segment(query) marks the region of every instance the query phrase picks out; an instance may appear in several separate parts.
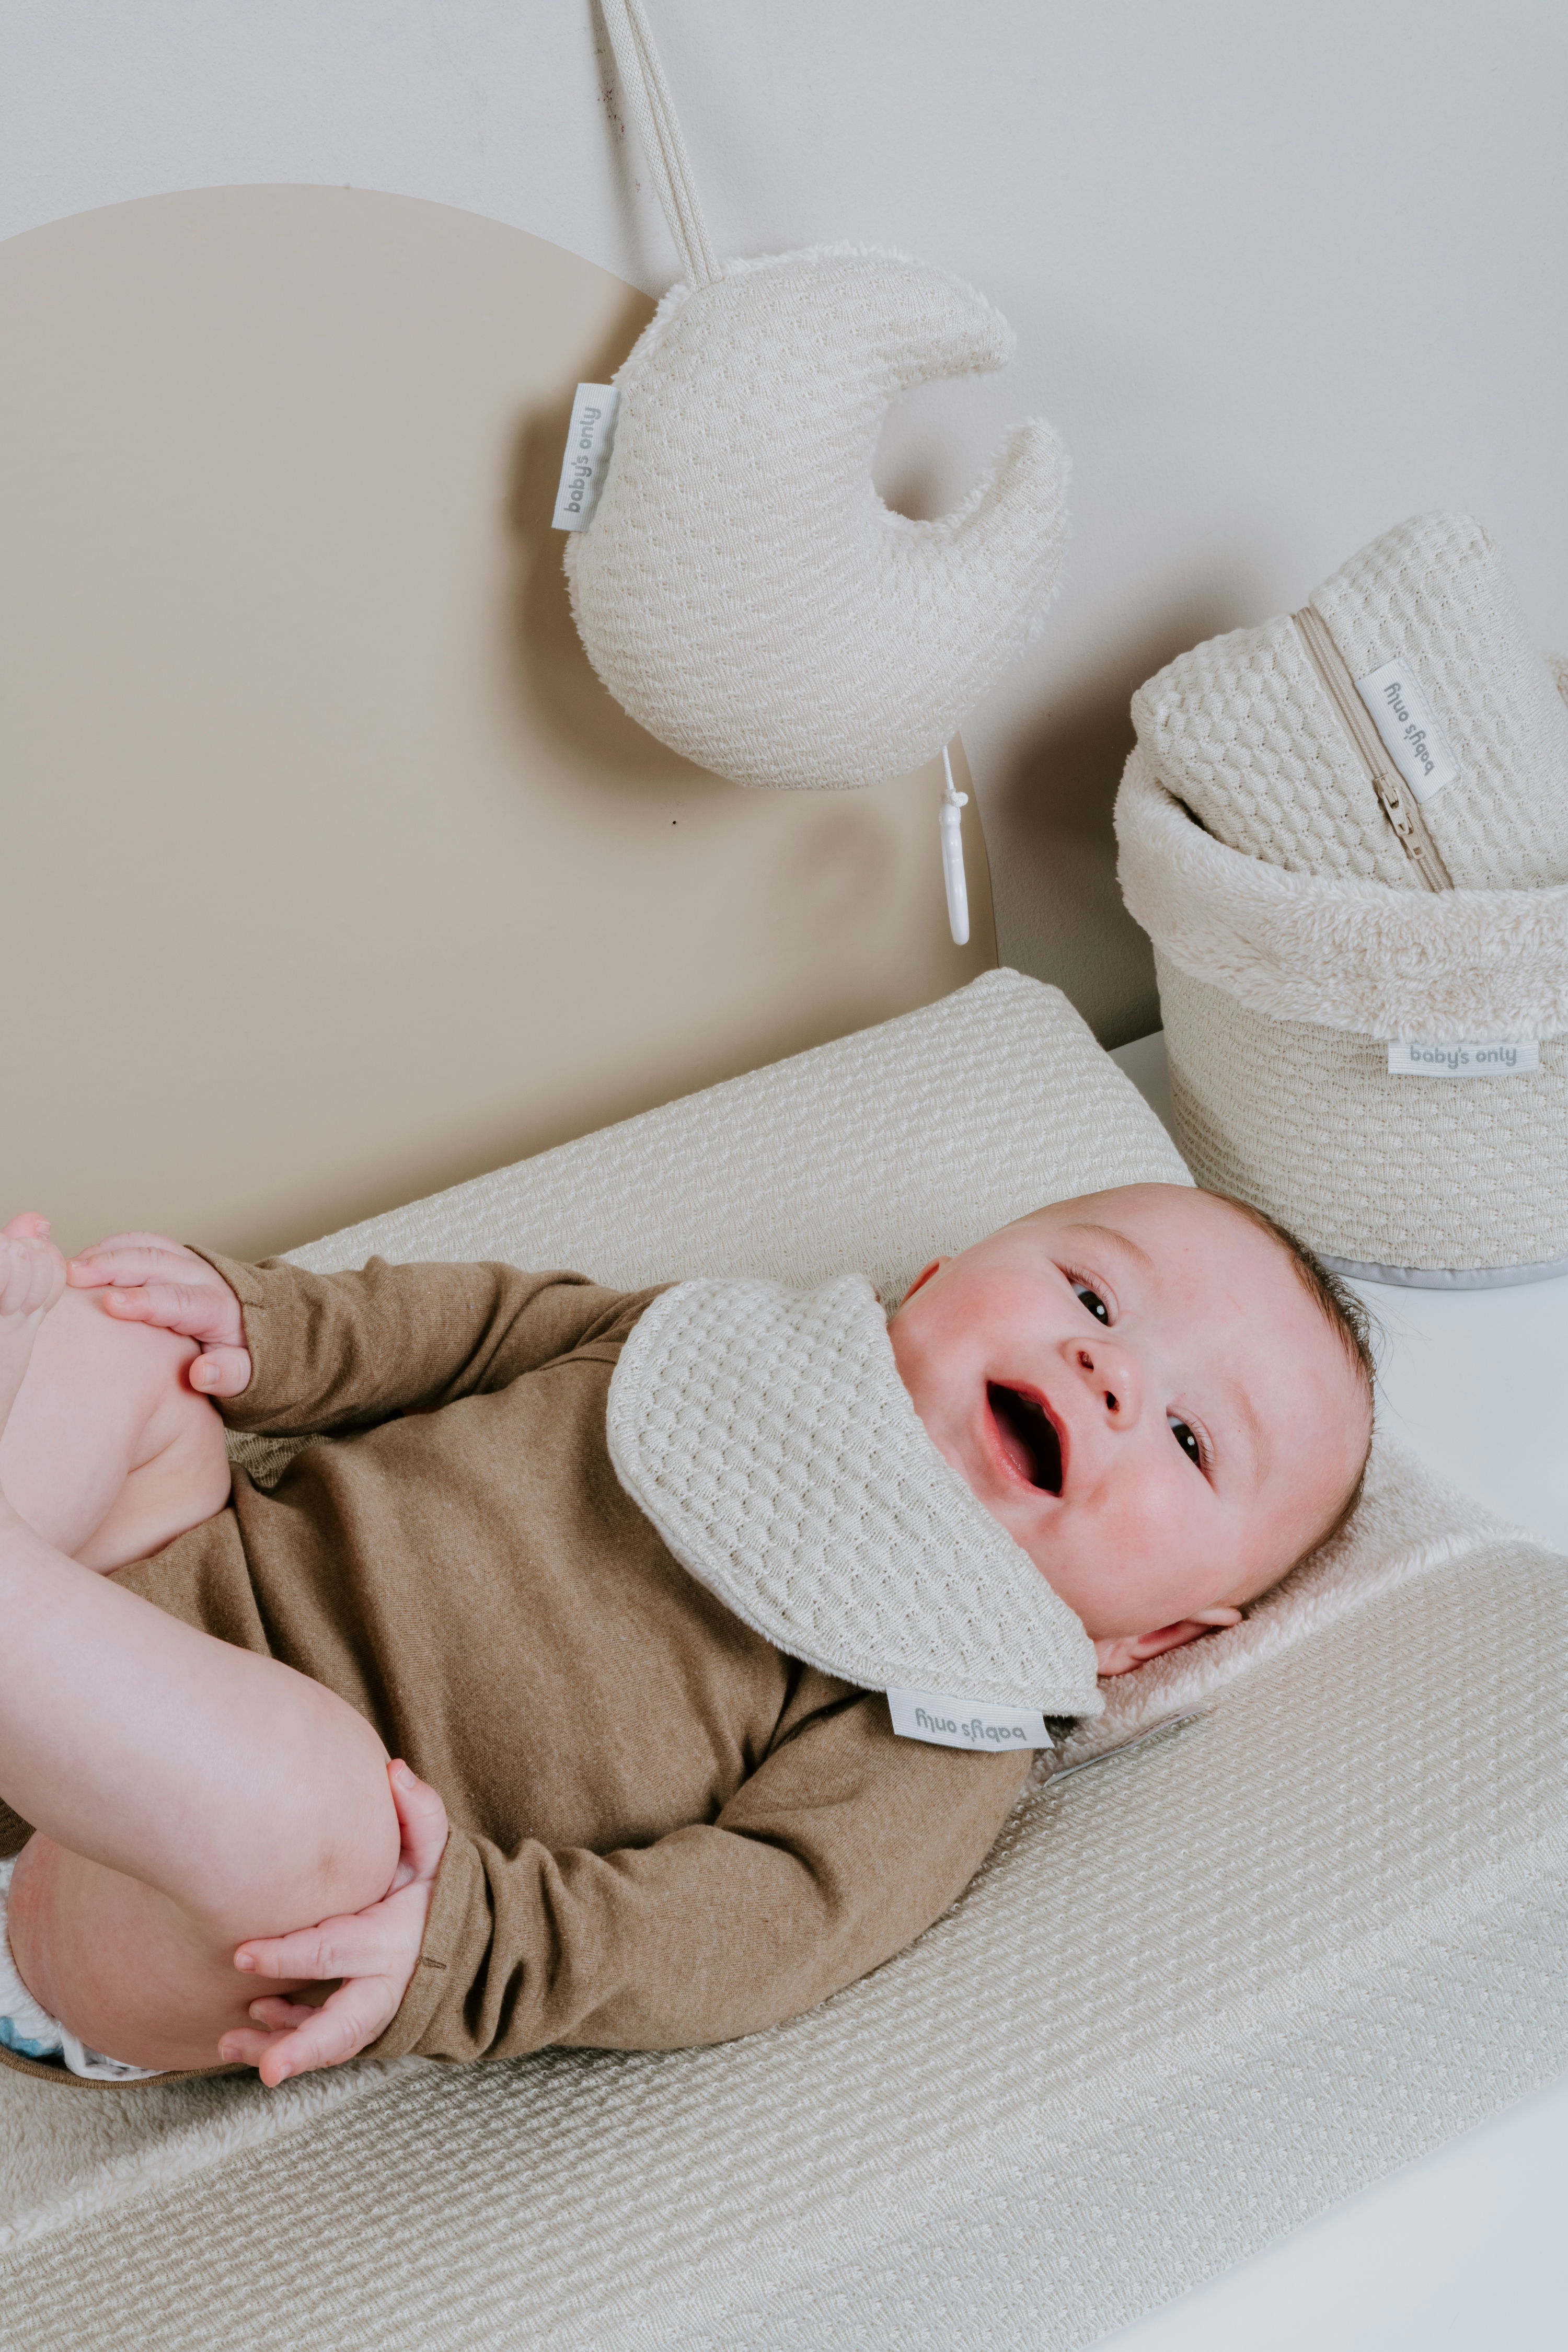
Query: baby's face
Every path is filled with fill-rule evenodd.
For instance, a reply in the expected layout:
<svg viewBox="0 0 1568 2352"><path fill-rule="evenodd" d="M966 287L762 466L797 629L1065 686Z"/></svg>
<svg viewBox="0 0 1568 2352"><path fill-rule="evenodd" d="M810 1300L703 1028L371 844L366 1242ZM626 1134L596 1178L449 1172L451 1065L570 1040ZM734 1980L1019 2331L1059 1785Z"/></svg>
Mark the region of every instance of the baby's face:
<svg viewBox="0 0 1568 2352"><path fill-rule="evenodd" d="M1145 1184L1056 1204L925 1270L889 1325L897 1367L931 1440L1080 1619L1098 1647L1101 1673L1119 1672L1213 1625L1235 1622L1240 1604L1268 1589L1335 1516L1365 1456L1371 1409L1344 1348L1277 1242L1226 1204L1188 1188Z"/></svg>

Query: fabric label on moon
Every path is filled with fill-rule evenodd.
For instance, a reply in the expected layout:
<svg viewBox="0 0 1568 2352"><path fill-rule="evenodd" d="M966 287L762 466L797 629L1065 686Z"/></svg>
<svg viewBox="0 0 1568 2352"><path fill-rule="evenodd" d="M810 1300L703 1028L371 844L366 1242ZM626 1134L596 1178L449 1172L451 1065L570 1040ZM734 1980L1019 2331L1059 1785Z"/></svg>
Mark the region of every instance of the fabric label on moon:
<svg viewBox="0 0 1568 2352"><path fill-rule="evenodd" d="M591 520L602 488L612 446L618 397L616 387L589 383L577 385L552 520L554 529L582 530Z"/></svg>

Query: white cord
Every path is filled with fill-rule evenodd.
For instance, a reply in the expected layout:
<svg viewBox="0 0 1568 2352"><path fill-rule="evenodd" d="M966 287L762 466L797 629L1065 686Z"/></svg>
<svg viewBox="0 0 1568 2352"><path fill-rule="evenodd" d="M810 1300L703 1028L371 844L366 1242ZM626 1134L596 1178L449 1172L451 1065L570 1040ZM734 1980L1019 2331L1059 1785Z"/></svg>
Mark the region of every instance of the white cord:
<svg viewBox="0 0 1568 2352"><path fill-rule="evenodd" d="M641 0L599 0L628 121L634 125L688 283L695 289L715 279L718 268L672 100ZM950 929L954 945L966 945L971 932L962 835L962 812L969 798L956 790L949 752L943 748L944 791L939 812L943 876Z"/></svg>
<svg viewBox="0 0 1568 2352"><path fill-rule="evenodd" d="M943 747L942 758L945 784L939 813L943 875L951 934L955 945L966 945L969 939L969 912L962 836L962 811L970 797L956 791L948 748Z"/></svg>
<svg viewBox="0 0 1568 2352"><path fill-rule="evenodd" d="M641 0L599 0L627 114L634 122L654 185L682 264L687 282L694 288L711 282L719 271L695 187L680 129Z"/></svg>

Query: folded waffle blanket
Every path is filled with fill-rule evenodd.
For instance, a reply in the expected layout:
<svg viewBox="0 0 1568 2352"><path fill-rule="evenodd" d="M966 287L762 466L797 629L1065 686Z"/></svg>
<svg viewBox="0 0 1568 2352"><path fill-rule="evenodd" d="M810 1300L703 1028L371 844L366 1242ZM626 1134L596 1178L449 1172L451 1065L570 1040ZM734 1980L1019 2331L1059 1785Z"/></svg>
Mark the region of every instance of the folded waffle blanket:
<svg viewBox="0 0 1568 2352"><path fill-rule="evenodd" d="M1296 873L1370 880L1399 888L1520 889L1568 881L1568 709L1528 627L1492 540L1470 516L1437 512L1404 522L1364 548L1322 584L1301 611L1215 638L1177 657L1140 689L1131 707L1139 739L1165 785L1217 840L1244 854Z"/></svg>

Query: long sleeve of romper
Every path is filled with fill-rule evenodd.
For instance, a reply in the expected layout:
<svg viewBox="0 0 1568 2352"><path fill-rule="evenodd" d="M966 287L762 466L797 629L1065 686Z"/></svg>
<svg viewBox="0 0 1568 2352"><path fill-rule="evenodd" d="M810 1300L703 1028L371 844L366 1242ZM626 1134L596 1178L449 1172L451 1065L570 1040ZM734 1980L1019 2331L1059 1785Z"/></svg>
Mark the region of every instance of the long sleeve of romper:
<svg viewBox="0 0 1568 2352"><path fill-rule="evenodd" d="M605 1398L621 1342L649 1297L500 1265L384 1265L331 1276L215 1261L240 1296L256 1372L225 1419L256 1433L326 1433L270 1494L238 1488L235 1542L185 1569L179 1545L141 1572L149 1594L329 1684L374 1721L387 1745L442 1792L452 1822L416 1972L376 2054L420 2053L456 2062L515 2055L551 2043L648 2049L722 2042L798 2013L879 1966L939 1917L979 1867L1018 1792L1026 1762L930 1747L894 1737L885 1699L788 1661L682 1569L615 1475L605 1438Z"/></svg>
<svg viewBox="0 0 1568 2352"><path fill-rule="evenodd" d="M616 1293L571 1273L530 1274L500 1263L393 1265L374 1257L360 1271L317 1275L274 1259L252 1265L202 1251L239 1297L253 1373L246 1391L220 1407L226 1425L238 1432L283 1436L365 1427L407 1412L428 1412L464 1397L495 1392L521 1376L594 1339L621 1335L656 1292Z"/></svg>
<svg viewBox="0 0 1568 2352"><path fill-rule="evenodd" d="M529 1840L509 1853L480 1838L452 1836L437 1885L420 1964L377 2056L417 2053L456 2062L513 2056L549 2043L610 2048L671 2048L726 2041L799 2013L880 1965L940 1916L972 1879L1018 1795L1028 1762L1016 1756L984 1757L908 1742L891 1735L885 1699L810 1675L809 1691L825 1702L784 1738L710 1823L680 1828L639 1849L551 1851Z"/></svg>

